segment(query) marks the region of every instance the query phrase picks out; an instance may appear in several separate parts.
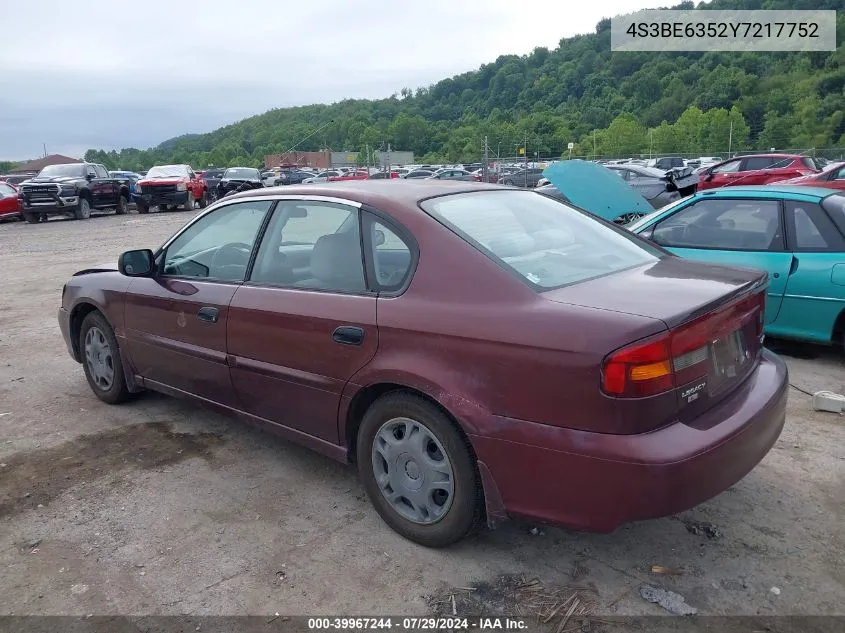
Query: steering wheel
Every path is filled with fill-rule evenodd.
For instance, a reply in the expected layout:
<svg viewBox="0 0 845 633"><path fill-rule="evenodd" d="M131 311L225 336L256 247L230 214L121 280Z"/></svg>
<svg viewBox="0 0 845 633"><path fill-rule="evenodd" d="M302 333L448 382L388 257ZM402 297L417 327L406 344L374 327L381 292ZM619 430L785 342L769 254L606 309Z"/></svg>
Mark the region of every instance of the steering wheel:
<svg viewBox="0 0 845 633"><path fill-rule="evenodd" d="M246 243L236 242L225 244L218 248L212 257L209 267L213 269L228 264L239 264L244 263L244 259L248 262L252 247ZM222 253L229 253L236 256L236 261L226 261L223 257Z"/></svg>

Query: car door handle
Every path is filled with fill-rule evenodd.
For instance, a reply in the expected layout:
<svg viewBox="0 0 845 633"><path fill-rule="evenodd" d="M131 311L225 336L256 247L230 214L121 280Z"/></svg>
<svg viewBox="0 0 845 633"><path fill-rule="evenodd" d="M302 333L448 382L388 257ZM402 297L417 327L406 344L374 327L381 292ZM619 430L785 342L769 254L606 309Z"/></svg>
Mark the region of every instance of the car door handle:
<svg viewBox="0 0 845 633"><path fill-rule="evenodd" d="M792 275L798 270L799 260L797 257L793 256L789 272L790 277Z"/></svg>
<svg viewBox="0 0 845 633"><path fill-rule="evenodd" d="M214 323L218 322L219 314L219 309L214 307L210 307L206 306L201 308L198 313L198 318L203 321Z"/></svg>
<svg viewBox="0 0 845 633"><path fill-rule="evenodd" d="M353 326L342 326L335 329L332 334L332 338L335 342L348 345L360 345L363 341L365 332L362 328Z"/></svg>

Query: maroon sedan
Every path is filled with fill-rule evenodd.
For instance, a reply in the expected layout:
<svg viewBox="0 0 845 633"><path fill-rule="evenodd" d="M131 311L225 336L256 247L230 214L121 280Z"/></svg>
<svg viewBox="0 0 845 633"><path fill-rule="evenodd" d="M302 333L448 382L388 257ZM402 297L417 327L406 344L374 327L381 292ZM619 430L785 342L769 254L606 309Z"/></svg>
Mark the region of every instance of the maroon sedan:
<svg viewBox="0 0 845 633"><path fill-rule="evenodd" d="M64 287L59 321L71 355L81 364L93 392L104 402L117 403L144 389L191 398L269 429L341 461L356 461L369 497L383 519L402 536L433 547L461 539L481 520L523 517L582 530L610 531L627 521L663 516L690 508L732 486L757 464L777 440L785 420L787 370L782 360L761 347L766 274L694 262L675 257L634 235L539 193L479 183L401 180L392 182L360 181L250 191L224 199L201 213L158 249L124 252L117 265L81 270Z"/></svg>

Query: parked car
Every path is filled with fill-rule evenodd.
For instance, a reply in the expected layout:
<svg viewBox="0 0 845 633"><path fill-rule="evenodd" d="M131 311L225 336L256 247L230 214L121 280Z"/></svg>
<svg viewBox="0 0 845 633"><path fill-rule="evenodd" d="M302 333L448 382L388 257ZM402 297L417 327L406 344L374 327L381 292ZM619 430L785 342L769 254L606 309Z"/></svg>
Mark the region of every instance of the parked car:
<svg viewBox="0 0 845 633"><path fill-rule="evenodd" d="M411 171L403 177L406 179L418 179L427 178L433 175L435 171L420 169Z"/></svg>
<svg viewBox="0 0 845 633"><path fill-rule="evenodd" d="M357 169L355 170L348 170L337 176L329 176L326 182L336 182L360 180L367 180L370 176L370 172L365 169Z"/></svg>
<svg viewBox="0 0 845 633"><path fill-rule="evenodd" d="M840 162L829 165L821 172L782 181L778 184L785 184L801 186L821 187L845 191L845 162Z"/></svg>
<svg viewBox="0 0 845 633"><path fill-rule="evenodd" d="M310 176L302 181L302 184L310 184L322 182L327 182L330 177L335 177L340 176L344 173L339 170L326 170L319 172L315 175Z"/></svg>
<svg viewBox="0 0 845 633"><path fill-rule="evenodd" d="M262 184L266 187L280 186L282 183L278 173L274 171L270 170L268 171L264 171L260 173Z"/></svg>
<svg viewBox="0 0 845 633"><path fill-rule="evenodd" d="M92 210L114 210L118 214L127 213L129 198L129 185L126 179L110 177L104 165L89 163L70 163L46 166L37 175L21 184L19 188L21 204L21 212L25 220L30 223L45 221L52 215L62 215L77 219L89 219Z"/></svg>
<svg viewBox="0 0 845 633"><path fill-rule="evenodd" d="M509 174L504 175L499 178L499 182L504 185L531 188L536 187L539 181L543 176L543 169L537 168L529 168L519 170Z"/></svg>
<svg viewBox="0 0 845 633"><path fill-rule="evenodd" d="M369 174L368 179L371 180L400 179L400 175L398 172L392 171L388 174L389 173L383 171L380 171Z"/></svg>
<svg viewBox="0 0 845 633"><path fill-rule="evenodd" d="M296 168L282 168L278 175L279 185L285 185L300 184L305 180L314 177L313 173Z"/></svg>
<svg viewBox="0 0 845 633"><path fill-rule="evenodd" d="M651 159L645 162L645 167L666 171L677 168L683 168L687 166L683 158L679 157L660 157ZM633 160L629 162L633 164Z"/></svg>
<svg viewBox="0 0 845 633"><path fill-rule="evenodd" d="M180 206L185 210L194 210L195 202L199 202L200 208L205 208L208 203L207 186L207 181L197 176L189 165L172 165L154 166L147 173L135 186L141 190L136 195L136 206L139 214L147 214L151 206L157 206L161 210L171 210Z"/></svg>
<svg viewBox="0 0 845 633"><path fill-rule="evenodd" d="M208 203L216 201L217 195L217 187L222 176L225 171L223 168L209 168L197 173L197 177L203 180L205 183L206 194L208 199Z"/></svg>
<svg viewBox="0 0 845 633"><path fill-rule="evenodd" d="M5 221L15 219L22 219L18 189L13 185L7 182L0 181L0 221Z"/></svg>
<svg viewBox="0 0 845 633"><path fill-rule="evenodd" d="M758 185L781 181L801 176L811 175L819 171L815 162L811 157L798 155L776 154L758 154L739 157L720 163L699 171L699 182L698 189L703 190L727 186L746 185Z"/></svg>
<svg viewBox="0 0 845 633"><path fill-rule="evenodd" d="M480 181L480 177L463 169L451 168L443 168L434 172L428 179L444 180L473 181L477 182Z"/></svg>
<svg viewBox="0 0 845 633"><path fill-rule="evenodd" d="M201 213L156 250L125 251L116 263L81 270L64 286L58 322L70 354L82 367L93 393L105 403L120 403L142 388L190 398L276 432L341 461L355 461L368 496L383 519L400 534L426 546L443 546L463 538L481 518L492 524L510 515L583 530L610 531L624 522L675 514L714 496L744 477L776 443L784 422L788 383L785 363L761 346L766 274L679 259L639 237L536 192L472 183L398 180L388 198L378 183L301 186L292 195L266 188L234 195Z"/></svg>
<svg viewBox="0 0 845 633"><path fill-rule="evenodd" d="M26 181L36 176L37 176L37 171L33 173L21 174L13 174L0 176L0 181L6 182L9 184L17 186Z"/></svg>
<svg viewBox="0 0 845 633"><path fill-rule="evenodd" d="M701 193L646 217L630 226L630 230L649 238L656 243L685 258L765 270L769 273L765 326L768 335L827 344L843 344L845 333L845 195L828 189L776 184L765 186L734 187Z"/></svg>
<svg viewBox="0 0 845 633"><path fill-rule="evenodd" d="M217 186L217 199L221 198L234 192L260 188L264 186L259 170L254 168L240 167L233 167L225 170L223 175Z"/></svg>
<svg viewBox="0 0 845 633"><path fill-rule="evenodd" d="M698 184L698 178L690 167L670 168L665 171L661 168L653 168L630 164L626 165L608 165L607 168L616 173L647 200L653 208L658 209L672 202L695 192Z"/></svg>

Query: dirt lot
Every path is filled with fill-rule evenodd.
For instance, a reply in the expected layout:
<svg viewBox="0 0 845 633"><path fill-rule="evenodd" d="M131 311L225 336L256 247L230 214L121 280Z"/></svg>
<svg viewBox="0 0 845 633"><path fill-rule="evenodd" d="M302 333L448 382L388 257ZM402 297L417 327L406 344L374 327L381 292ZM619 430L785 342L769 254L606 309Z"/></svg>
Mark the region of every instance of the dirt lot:
<svg viewBox="0 0 845 633"><path fill-rule="evenodd" d="M0 614L356 614L429 612L426 597L449 587L494 582L504 574L534 575L546 583L592 585L598 592L601 613L613 614L661 614L663 609L640 598L643 583L678 591L691 605L708 614L845 614L845 423L839 416L812 412L808 395L791 388L787 427L774 449L749 476L716 499L682 515L628 526L611 535L587 535L511 522L447 550L431 551L402 540L381 522L365 497L354 470L269 435L182 402L150 394L120 408L102 404L91 394L80 367L68 357L55 319L62 285L76 269L116 258L124 248L154 247L189 218L184 212L163 214L95 217L88 221L54 220L45 225L8 224L0 226L0 558ZM845 367L840 352L793 345L787 348L792 384L806 390L845 390ZM652 564L684 569L680 575L652 575Z"/></svg>

